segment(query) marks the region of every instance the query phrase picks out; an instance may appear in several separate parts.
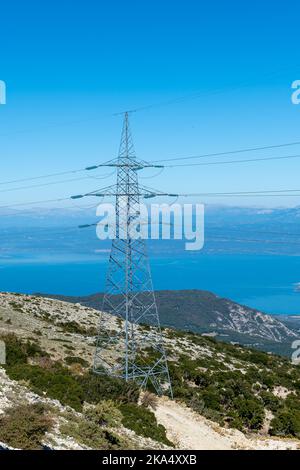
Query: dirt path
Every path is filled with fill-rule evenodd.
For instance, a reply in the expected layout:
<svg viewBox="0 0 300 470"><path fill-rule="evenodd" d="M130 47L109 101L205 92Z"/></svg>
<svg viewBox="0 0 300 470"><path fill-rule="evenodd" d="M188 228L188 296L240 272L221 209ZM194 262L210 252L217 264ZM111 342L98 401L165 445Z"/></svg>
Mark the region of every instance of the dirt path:
<svg viewBox="0 0 300 470"><path fill-rule="evenodd" d="M157 409L155 412L158 422L166 427L168 437L176 446L176 448L183 450L220 450L243 449L270 449L274 450L295 449L299 448L299 441L289 440L269 439L261 437L259 438L249 438L239 431L219 427L218 425L195 413L191 410L183 405L164 397L159 399Z"/></svg>

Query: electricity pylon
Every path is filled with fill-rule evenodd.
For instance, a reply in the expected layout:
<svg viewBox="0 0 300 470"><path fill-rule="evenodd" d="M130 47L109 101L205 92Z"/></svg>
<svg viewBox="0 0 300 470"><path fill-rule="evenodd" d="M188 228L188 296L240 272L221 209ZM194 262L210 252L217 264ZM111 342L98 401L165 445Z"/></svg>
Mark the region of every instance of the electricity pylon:
<svg viewBox="0 0 300 470"><path fill-rule="evenodd" d="M112 242L107 275L105 291L96 346L93 369L96 374L104 374L138 382L143 387L152 386L158 394L169 393L172 397L172 389L159 319L158 311L153 288L145 238L132 236L132 230L133 224L139 232L142 222L140 208L140 197L150 198L156 195L151 191L139 187L137 171L145 167L156 167L136 158L128 117L128 113L125 113L118 159L109 165L117 167L117 185L102 193L96 192L92 195L102 196L108 194L115 194L116 222L115 237ZM107 312L118 318L112 327L111 318Z"/></svg>

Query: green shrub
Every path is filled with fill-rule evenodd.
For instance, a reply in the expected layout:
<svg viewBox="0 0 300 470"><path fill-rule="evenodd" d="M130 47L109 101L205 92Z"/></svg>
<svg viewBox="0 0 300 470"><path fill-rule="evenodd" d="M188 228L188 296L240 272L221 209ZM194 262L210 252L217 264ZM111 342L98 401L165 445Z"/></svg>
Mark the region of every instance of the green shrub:
<svg viewBox="0 0 300 470"><path fill-rule="evenodd" d="M64 332L66 332L84 335L86 334L86 328L82 327L80 324L75 321L71 321L69 322L57 322L56 325L57 326L61 328Z"/></svg>
<svg viewBox="0 0 300 470"><path fill-rule="evenodd" d="M132 382L128 383L120 379L114 378L104 375L96 375L90 372L76 378L81 387L83 392L84 401L94 404L106 399L110 399L116 402L127 403L137 403L139 396L139 389L138 385Z"/></svg>
<svg viewBox="0 0 300 470"><path fill-rule="evenodd" d="M273 412L277 412L280 407L281 409L283 402L283 400L275 396L274 395L273 393L265 391L260 392L260 396L263 402L264 406L268 409Z"/></svg>
<svg viewBox="0 0 300 470"><path fill-rule="evenodd" d="M238 398L235 402L235 406L238 413L238 415L243 422L244 426L252 430L256 430L260 429L263 423L264 417L264 408L262 404L255 398L251 399Z"/></svg>
<svg viewBox="0 0 300 470"><path fill-rule="evenodd" d="M274 363L275 356L269 355L264 352L254 349L248 349L244 348L239 351L243 351L242 356L243 360L252 363L256 364L260 366L270 366Z"/></svg>
<svg viewBox="0 0 300 470"><path fill-rule="evenodd" d="M52 424L52 420L47 414L47 408L40 404L30 404L8 409L5 414L5 415L0 418L0 440L10 446L19 449L27 450L34 449L40 449L42 446L42 440L46 432L51 430Z"/></svg>
<svg viewBox="0 0 300 470"><path fill-rule="evenodd" d="M68 322L57 322L56 325L60 327L64 332L83 335L86 336L96 336L97 332L97 329L93 327L89 328L84 327L75 321L72 321Z"/></svg>
<svg viewBox="0 0 300 470"><path fill-rule="evenodd" d="M204 402L205 407L214 410L219 411L221 406L220 392L212 387L209 387L207 390L203 391L201 395Z"/></svg>
<svg viewBox="0 0 300 470"><path fill-rule="evenodd" d="M132 430L137 434L141 436L151 438L166 445L173 446L173 444L167 439L166 434L166 430L162 425L157 423L156 418L153 412L146 408L132 403L128 403L120 405L120 410L123 416L122 422L124 426Z"/></svg>
<svg viewBox="0 0 300 470"><path fill-rule="evenodd" d="M66 350L71 351L75 351L75 350L74 346L67 344L63 344L63 346Z"/></svg>
<svg viewBox="0 0 300 470"><path fill-rule="evenodd" d="M284 401L285 407L292 410L300 410L300 397L297 395L295 395L292 393L287 396L287 397Z"/></svg>
<svg viewBox="0 0 300 470"><path fill-rule="evenodd" d="M105 376L97 376L91 372L87 373L82 376L76 376L67 368L62 366L59 362L51 363L46 367L40 367L40 365L27 364L28 357L45 357L44 352L34 343L28 341L24 343L11 334L9 337L5 337L7 348L7 361L6 370L10 378L14 380L24 380L28 382L34 392L44 396L45 394L50 398L59 400L64 405L68 405L78 411L82 409L83 401L95 404L107 399L111 399L119 403L137 402L139 397L139 387L133 383L127 383L121 380Z"/></svg>
<svg viewBox="0 0 300 470"><path fill-rule="evenodd" d="M24 380L29 382L33 391L43 396L45 393L50 398L59 400L64 405L70 406L79 412L82 408L82 404L84 400L83 392L81 387L77 382L75 377L66 369L57 363L50 369L46 369L36 365L20 364L9 368L9 377L15 380Z"/></svg>
<svg viewBox="0 0 300 470"><path fill-rule="evenodd" d="M282 436L287 436L300 437L300 411L292 410L294 411L287 410L283 410L278 413L271 422L270 433L271 435Z"/></svg>
<svg viewBox="0 0 300 470"><path fill-rule="evenodd" d="M109 444L105 437L105 432L94 423L87 420L81 419L74 420L65 424L60 425L60 432L65 435L69 436L73 438L79 443L95 449L104 450L109 450Z"/></svg>
<svg viewBox="0 0 300 470"><path fill-rule="evenodd" d="M223 425L224 423L223 414L215 410L207 408L204 408L201 414L208 419L220 423L218 424Z"/></svg>
<svg viewBox="0 0 300 470"><path fill-rule="evenodd" d="M103 426L114 427L120 425L122 420L122 414L115 404L112 400L104 400L93 406L88 405L84 409L84 415L88 421L94 422L98 426Z"/></svg>
<svg viewBox="0 0 300 470"><path fill-rule="evenodd" d="M80 444L96 449L103 450L124 449L128 448L132 449L132 445L128 442L126 438L120 437L104 426L115 424L120 424L122 415L112 402L106 402L108 403L96 405L96 408L90 405L85 407L83 417L74 416L73 414L67 413L63 416L68 420L68 422L60 425L60 432L75 439Z"/></svg>
<svg viewBox="0 0 300 470"><path fill-rule="evenodd" d="M241 431L244 429L244 424L242 419L238 416L233 413L232 412L232 416L229 417L228 422L230 426L231 427L237 429Z"/></svg>
<svg viewBox="0 0 300 470"><path fill-rule="evenodd" d="M0 339L4 341L6 346L6 366L13 366L17 364L22 364L27 363L29 358L38 357L49 357L49 354L42 350L38 344L34 342L28 340L26 341L22 341L13 334L6 335L1 335Z"/></svg>

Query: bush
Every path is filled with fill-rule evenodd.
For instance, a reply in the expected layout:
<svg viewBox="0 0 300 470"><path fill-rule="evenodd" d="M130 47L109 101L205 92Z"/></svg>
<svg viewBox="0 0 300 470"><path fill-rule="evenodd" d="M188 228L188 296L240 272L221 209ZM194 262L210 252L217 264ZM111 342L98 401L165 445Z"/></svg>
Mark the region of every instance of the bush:
<svg viewBox="0 0 300 470"><path fill-rule="evenodd" d="M250 429L255 430L260 429L263 423L264 417L264 408L262 404L258 400L254 399L248 399L238 398L235 402L236 409L240 418L243 422L244 426Z"/></svg>
<svg viewBox="0 0 300 470"><path fill-rule="evenodd" d="M47 408L40 404L29 405L24 405L8 409L3 417L0 418L0 440L10 446L19 449L29 450L42 448L42 439L47 431L51 430L52 424L52 420L47 414Z"/></svg>
<svg viewBox="0 0 300 470"><path fill-rule="evenodd" d="M84 411L84 415L88 421L95 423L98 426L105 426L112 427L120 425L122 420L122 415L120 411L112 400L104 400L93 406L85 406Z"/></svg>
<svg viewBox="0 0 300 470"><path fill-rule="evenodd" d="M105 437L105 432L94 423L87 420L81 419L73 419L72 422L69 422L60 426L60 431L61 433L73 438L79 443L92 448L104 450L109 450L109 444Z"/></svg>
<svg viewBox="0 0 300 470"><path fill-rule="evenodd" d="M248 361L259 365L263 365L267 366L272 364L273 358L273 357L268 355L264 352L256 350L248 350L245 355L244 360L250 360Z"/></svg>
<svg viewBox="0 0 300 470"><path fill-rule="evenodd" d="M69 322L58 322L57 321L56 326L60 327L65 333L79 334L85 336L95 336L97 333L97 329L93 327L89 328L84 327L75 321L71 321Z"/></svg>
<svg viewBox="0 0 300 470"><path fill-rule="evenodd" d="M300 397L292 393L287 396L287 397L284 401L285 407L292 410L300 410Z"/></svg>
<svg viewBox="0 0 300 470"><path fill-rule="evenodd" d="M122 422L124 426L132 430L137 434L144 437L152 438L152 439L167 445L172 446L174 445L168 440L166 436L166 432L165 428L161 424L157 424L156 418L153 412L145 408L132 403L129 403L120 405L120 410L123 416Z"/></svg>
<svg viewBox="0 0 300 470"><path fill-rule="evenodd" d="M271 411L273 412L277 412L280 407L281 409L283 400L275 396L273 393L265 391L262 391L260 395L261 398L265 407Z"/></svg>
<svg viewBox="0 0 300 470"><path fill-rule="evenodd" d="M27 363L29 358L38 357L49 357L49 354L42 350L38 344L34 342L27 340L26 342L22 341L13 334L7 335L1 335L0 339L4 341L6 346L6 366L13 366L17 364L22 364Z"/></svg>
<svg viewBox="0 0 300 470"><path fill-rule="evenodd" d="M108 398L116 402L127 403L137 403L139 396L139 387L133 382L129 383L122 380L103 375L99 376L90 372L77 378L77 380L81 387L83 392L84 401L94 404L99 403L99 402Z"/></svg>
<svg viewBox="0 0 300 470"><path fill-rule="evenodd" d="M283 410L278 413L271 422L270 433L271 435L282 436L287 436L300 437L300 411L292 410L294 411L287 410Z"/></svg>
<svg viewBox="0 0 300 470"><path fill-rule="evenodd" d="M84 359L80 357L74 356L66 356L64 360L68 365L79 364L84 367L89 367L90 364Z"/></svg>
<svg viewBox="0 0 300 470"><path fill-rule="evenodd" d="M75 321L72 321L68 322L57 322L56 325L57 326L61 328L64 332L67 332L77 334L85 335L86 333L86 328L82 327L80 324Z"/></svg>
<svg viewBox="0 0 300 470"><path fill-rule="evenodd" d="M202 392L202 398L204 402L206 408L209 408L216 411L220 411L221 401L219 392L212 387L209 387L208 389Z"/></svg>
<svg viewBox="0 0 300 470"><path fill-rule="evenodd" d="M60 431L61 433L74 438L79 443L94 449L104 450L133 448L131 447L125 438L117 436L111 431L104 427L108 426L120 424L122 416L120 411L115 406L113 402L108 401L101 403L95 407L90 405L84 407L84 417L79 417L69 413L65 414L64 418L68 419L68 422L60 425Z"/></svg>

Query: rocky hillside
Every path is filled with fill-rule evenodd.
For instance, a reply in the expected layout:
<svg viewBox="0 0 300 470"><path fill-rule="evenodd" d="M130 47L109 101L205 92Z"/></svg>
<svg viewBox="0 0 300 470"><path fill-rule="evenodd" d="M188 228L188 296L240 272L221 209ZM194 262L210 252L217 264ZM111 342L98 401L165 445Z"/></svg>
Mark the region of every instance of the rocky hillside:
<svg viewBox="0 0 300 470"><path fill-rule="evenodd" d="M164 329L165 345L168 355L175 400L156 397L149 392L141 393L137 386L103 376L99 378L90 372L99 312L89 307L40 297L4 293L0 295L0 339L6 344L6 363L0 367L0 448L101 449L165 449L174 447L180 449L298 449L300 444L300 367L291 365L286 359L253 350L216 341L198 334L180 332L169 328ZM110 332L121 327L123 322L106 314L106 327ZM143 350L143 360L151 362L151 351ZM136 333L143 335L150 329L141 325ZM117 360L118 350L117 346L113 352Z"/></svg>
<svg viewBox="0 0 300 470"><path fill-rule="evenodd" d="M285 324L275 317L224 298L219 297L211 292L199 290L183 290L181 291L157 291L156 296L162 325L168 327L199 333L208 333L224 341L233 342L280 354L291 356L291 343L299 337L298 329L293 325ZM55 298L99 309L102 304L102 294L95 294L84 297L77 297L55 296Z"/></svg>

